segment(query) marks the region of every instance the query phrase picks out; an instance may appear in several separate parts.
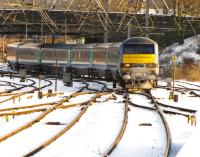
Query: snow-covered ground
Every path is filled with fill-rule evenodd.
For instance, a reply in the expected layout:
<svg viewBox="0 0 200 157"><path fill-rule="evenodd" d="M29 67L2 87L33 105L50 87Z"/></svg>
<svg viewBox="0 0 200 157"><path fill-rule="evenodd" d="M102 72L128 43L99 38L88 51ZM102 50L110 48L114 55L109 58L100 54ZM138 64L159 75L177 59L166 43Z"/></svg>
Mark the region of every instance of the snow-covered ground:
<svg viewBox="0 0 200 157"><path fill-rule="evenodd" d="M74 126L54 142L36 154L34 156L53 156L57 157L66 156L76 157L80 156L95 157L100 157L112 143L116 137L119 131L123 121L124 111L125 107L123 101L123 96L115 94L118 99L106 99L113 95L109 94L98 99L93 105L89 106L86 112ZM128 114L128 122L126 130L119 144L110 156L114 157L125 156L134 156L143 157L162 156L165 148L165 144L163 135L164 129L160 124L162 123L160 119L153 111L149 111L142 109L130 106L130 110ZM13 136L12 136L0 143L0 147L1 155L7 157L15 157L22 156L39 146L64 128L81 112L83 106L74 106L76 107L64 108L66 109L59 108L49 114L37 123ZM200 126L195 127L187 123L187 118L180 115L176 115L164 114L167 120L171 131L172 141L171 157L175 157L180 150L178 157L192 156L187 154L187 151L192 150L194 142L199 139L198 131ZM30 106L40 104L55 102L61 100L64 96L68 96L85 85L80 82L73 82L73 87L65 87L60 79L58 82L58 88L57 92L63 92L65 93L52 97L48 97L44 96L43 99L38 99L37 92L23 95L20 100L16 99L14 103L12 99L6 102L0 103L0 109L13 108L23 106ZM174 102L168 99L170 91L158 88L153 90L152 93L157 101L173 106L198 110L200 110L199 102L200 98L196 97L192 97L189 93L182 94L177 92L179 100L178 102ZM41 115L44 112L34 112L30 114L25 114L13 117L9 115L9 120L7 123L5 117L0 117L0 138L12 131L31 121ZM85 94L70 99L70 101L63 104L65 106L77 103L85 102L93 97L95 94ZM141 95L131 94L130 98L134 101L134 103L151 107L148 99ZM17 84L28 84L33 83L30 81L21 83L18 78L11 79L8 77L1 77L0 81L4 81L13 82ZM53 84L49 87L42 89L42 93L47 93L48 89L55 90L55 81L51 80ZM90 83L90 88L101 89L102 85L95 83ZM185 86L189 88L193 88L200 89L200 88L182 83L177 83ZM11 87L9 86L1 86L0 93ZM63 125L48 125L48 122L59 122ZM0 96L0 101L8 98L12 96ZM30 78L36 81L35 87L39 86L39 81L35 78ZM34 89L26 87L19 92L26 91ZM198 149L193 151L194 156L198 156ZM197 126L200 119L199 114L196 114L197 120ZM42 79L41 84L44 85L49 83ZM25 111L30 109L28 108L17 110L15 111ZM106 83L110 89L112 87L112 83ZM151 126L139 125L143 123L151 124ZM12 111L0 111L0 115L2 113L10 112ZM167 82L159 82L159 84L165 85ZM42 106L47 109L52 105ZM37 109L42 108L39 105ZM200 85L197 81L195 84ZM15 85L18 87L21 85ZM28 100L27 98L31 96Z"/></svg>
<svg viewBox="0 0 200 157"><path fill-rule="evenodd" d="M199 132L200 128L200 126L198 122L200 121L200 112L198 112L197 115L197 127L192 134L189 139L181 149L176 157L195 157L199 156L200 152L199 146L200 136Z"/></svg>
<svg viewBox="0 0 200 157"><path fill-rule="evenodd" d="M200 54L198 53L200 44L200 35L196 35L198 36L191 37L184 40L184 44L180 45L178 45L178 43L173 44L169 46L163 50L160 56L160 59L161 63L166 62L164 63L171 61L171 57L174 55L176 55L177 59L177 63L181 63L184 58L192 58L196 61L200 61Z"/></svg>
<svg viewBox="0 0 200 157"><path fill-rule="evenodd" d="M113 157L123 157L121 156L130 157L135 156L139 157L152 156L163 156L165 151L166 143L162 141L166 140L164 132L165 132L164 127L160 125L162 122L159 116L155 114L155 111L150 111L137 108L130 106L131 111L129 111L128 118L128 122L127 127L121 141L120 142L117 147L110 156ZM142 124L151 124L151 126L140 125Z"/></svg>
<svg viewBox="0 0 200 157"><path fill-rule="evenodd" d="M172 139L171 157L177 156L176 155L181 148L187 141L196 127L189 124L188 125L187 119L188 118L180 115L173 115L165 114L165 116L169 125L171 133ZM157 101L168 105L171 106L175 106L183 108L198 110L200 110L200 106L198 105L200 98L192 97L190 97L189 93L184 94L178 93L180 92L176 92L174 93L178 95L178 102L174 102L174 101L168 99L170 91L168 91L165 89L156 89L152 91L153 95L155 96Z"/></svg>

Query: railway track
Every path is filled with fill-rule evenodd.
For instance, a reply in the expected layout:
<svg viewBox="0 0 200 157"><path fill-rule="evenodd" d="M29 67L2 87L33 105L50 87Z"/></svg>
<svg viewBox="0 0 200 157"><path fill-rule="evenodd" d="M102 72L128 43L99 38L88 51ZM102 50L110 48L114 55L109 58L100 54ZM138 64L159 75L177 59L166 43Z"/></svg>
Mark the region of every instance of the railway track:
<svg viewBox="0 0 200 157"><path fill-rule="evenodd" d="M123 122L120 130L118 133L117 137L116 138L113 142L101 156L104 157L108 157L113 151L115 149L122 138L124 133L125 132L128 121L128 94L126 94L126 97L124 101L125 105L124 116Z"/></svg>
<svg viewBox="0 0 200 157"><path fill-rule="evenodd" d="M158 113L161 119L165 129L164 128L166 135L166 147L164 153L160 156L168 157L170 152L171 142L171 137L170 130L168 126L167 122L162 112L157 103L153 97L150 92L149 93L141 94L143 95L149 99L150 99L153 106L151 107L144 106L138 105L131 100L130 99L129 94L126 95L126 106L133 107L141 108L143 109L152 111ZM107 151L110 153L105 152L107 153L103 154L104 157L108 156L108 155L112 157L119 156L120 156L119 153L121 148L126 147L127 142L128 143L130 148L128 149L131 149L130 145L131 145L130 141L124 140L127 139L132 139L132 143L133 141L137 143L137 141L136 141L130 137L125 137L128 136L129 136L130 132L133 133L134 131L132 124L133 123L136 123L131 119L129 119L125 121L131 121L132 123L130 125L129 122L127 127L129 128L129 129L125 131L123 138L122 136L120 132L118 136L116 139L115 143L116 143L112 148L113 149L108 149L111 151ZM126 154L124 151L124 155L122 152L121 155L131 156L135 154L130 154L127 152ZM121 139L121 136L122 138L122 144L118 142L120 141L118 140ZM146 123L144 124L142 123L141 125L150 125L149 123L147 124ZM119 147L120 148L117 148L117 144L119 144ZM124 131L126 129L122 129L124 133ZM116 150L119 149L119 152ZM147 152L150 153L150 151ZM123 122L126 123L128 122ZM131 128L129 127L132 126ZM118 138L119 136L120 138ZM112 152L113 150L113 154ZM131 152L130 150L129 152ZM138 156L140 156L139 154ZM134 111L134 108L133 109ZM128 118L128 115L127 116ZM131 130L133 131L130 131ZM115 148L117 149L114 149Z"/></svg>
<svg viewBox="0 0 200 157"><path fill-rule="evenodd" d="M10 132L5 135L0 137L0 142L2 142L18 133L30 127L41 120L42 119L47 115L56 109L60 106L65 102L69 101L72 98L81 94L82 90L86 87L83 87L76 92L67 97L66 97L61 100L57 102L48 109L46 110L40 115L36 118L32 120L26 124L18 128L13 131Z"/></svg>
<svg viewBox="0 0 200 157"><path fill-rule="evenodd" d="M32 80L32 84L28 85L20 86L22 87L17 88L4 92L0 93L0 96L10 96L10 97L5 99L1 101L0 100L0 104L8 101L13 99L17 99L17 98L22 96L26 94L33 93L34 93L34 92L39 90L39 88L38 87L34 87L34 89L22 92L11 93L11 92L22 89L22 88L31 87L36 83L34 82L36 81ZM42 89L52 85L52 81L48 80L45 80L49 83L44 85L40 88L41 90Z"/></svg>
<svg viewBox="0 0 200 157"><path fill-rule="evenodd" d="M51 143L58 138L72 127L81 117L85 112L90 105L95 102L97 98L103 95L108 94L108 92L104 92L104 89L102 92L90 89L89 84L86 82L82 82L86 85L85 86L75 93L74 93L68 97L64 97L64 99L53 103L39 104L28 106L24 106L15 108L9 108L0 110L0 112L7 112L1 115L2 116L9 113L8 112L9 111L25 109L29 109L27 111L21 112L22 111L16 112L15 116L16 115L28 114L31 113L36 112L43 111L43 113L33 120L29 122L25 125L16 129L13 131L1 137L0 138L0 143L4 142L7 139L21 132L26 129L27 129L40 121L46 116L53 111L57 109L66 109L74 107L80 107L81 109L81 111L72 122L72 125L71 123L68 125L61 131L53 137L43 144L43 146L40 146L37 148L32 152L30 152L23 156L28 156L31 154L35 154L35 153L49 145ZM76 99L77 96L84 94L95 94L93 93L98 93L89 101L88 101L80 103L73 103L71 104L65 105L64 106L65 102L67 102L71 99ZM44 106L44 108L38 109L33 109L37 107L42 107L40 106ZM90 91L82 92L82 91L86 89ZM49 106L50 106L50 108L46 107ZM11 113L8 114L11 115Z"/></svg>
<svg viewBox="0 0 200 157"><path fill-rule="evenodd" d="M170 153L171 143L171 135L169 127L167 122L164 116L164 115L161 110L159 106L155 100L152 94L151 93L150 91L149 93L145 94L144 95L149 98L151 99L151 101L155 107L157 112L160 116L163 122L165 129L167 139L166 144L166 148L165 150L164 157L168 157Z"/></svg>
<svg viewBox="0 0 200 157"><path fill-rule="evenodd" d="M0 109L0 117L2 117L6 115L11 116L13 116L13 112L14 114L14 116L21 115L24 115L36 112L40 112L45 111L53 105L59 102L57 101L54 102L44 103L31 105L27 106L23 106L8 108ZM60 108L64 109L78 106L81 106L89 102L87 101L79 103L73 103L66 105L62 104L64 105L61 106L57 108ZM95 92L86 92L82 93L82 95L87 94L92 94Z"/></svg>
<svg viewBox="0 0 200 157"><path fill-rule="evenodd" d="M151 99L155 106L160 116L161 117L166 130L167 141L166 150L164 156L167 157L168 157L170 153L171 143L171 135L169 127L165 118L161 110L157 104L157 103L151 93L150 93L147 95L150 99L151 97Z"/></svg>
<svg viewBox="0 0 200 157"><path fill-rule="evenodd" d="M167 105L163 103L161 103L157 101L156 102L159 107L160 105L160 107L162 111L163 112L167 114L181 115L187 117L188 117L189 114L195 114L197 111L198 110L194 110L185 108L178 107ZM151 110L156 110L156 108L154 107L150 107L139 104L134 103L130 102L129 102L132 106L141 108Z"/></svg>
<svg viewBox="0 0 200 157"><path fill-rule="evenodd" d="M51 151L53 152L49 154L59 154L56 149L58 145L58 144L63 143L61 147L65 147L64 148L67 152L66 154L71 152L75 152L73 154L63 155L66 156L76 156L77 152L84 150L80 155L85 156L91 156L87 154L93 154L98 152L99 156L106 147L110 142L110 136L113 136L114 139L113 131L117 129L116 128L115 125L119 125L119 118L120 120L120 125L123 120L123 116L122 113L124 112L119 113L119 111L124 111L125 109L123 103L121 103L121 99L115 98L115 96L109 92L103 92L101 97L94 101L94 104L88 108L86 113L81 118L78 123L60 138L49 146L40 152L36 154L33 155L38 156L48 156L47 154ZM117 115L118 119L114 120L115 123L111 123L114 121L109 119L113 116L113 112L115 116L117 112ZM111 124L113 127L110 132L106 129L106 123L109 123L109 127ZM114 107L117 111L110 110L110 106ZM106 117L106 113L110 113L111 115L110 117ZM81 147L77 145L75 145L80 143ZM82 110L85 109L83 105ZM78 136L73 137L74 135L75 134ZM87 144L84 143L87 141ZM66 125L70 125L69 123ZM70 148L72 149L68 149L68 147ZM95 124L95 126L92 125ZM117 130L119 130L118 127ZM105 93L106 95L103 94ZM104 139L103 141L101 140ZM71 150L74 149L73 151Z"/></svg>
<svg viewBox="0 0 200 157"><path fill-rule="evenodd" d="M1 86L8 86L9 87L10 86L12 88L17 88L17 86L11 84L11 82L1 81L0 82L2 82L0 85ZM0 93L2 93L1 91Z"/></svg>
<svg viewBox="0 0 200 157"><path fill-rule="evenodd" d="M5 94L20 90L27 87L31 87L35 89L37 87L34 86L36 83L34 80L30 79L27 80L33 83L27 84L23 84L19 83L21 84L17 83L16 83L12 81L3 81L1 80L0 82L3 82L10 86L14 87L14 89L7 90L2 92L0 92L0 97L1 95L5 95ZM17 87L18 86L20 87Z"/></svg>
<svg viewBox="0 0 200 157"><path fill-rule="evenodd" d="M174 82L181 83L189 85L200 88L200 85L197 85L195 84L182 81L176 81ZM197 88L197 90L198 90L198 89ZM199 88L199 90L200 90L200 89Z"/></svg>
<svg viewBox="0 0 200 157"><path fill-rule="evenodd" d="M188 114L194 114L198 111L197 110L186 108L181 107L177 106L168 105L160 102L151 94L151 95L154 99L154 100L156 103L161 109L164 113L174 114L179 115L186 116L187 118ZM155 108L144 106L140 105L130 102L133 106L137 107L141 107L152 110L155 110ZM145 94L141 94L139 93L137 94L143 95Z"/></svg>
<svg viewBox="0 0 200 157"><path fill-rule="evenodd" d="M193 85L196 87L200 87L197 85L193 84L185 82L180 81L176 81L176 82L175 86L176 84L174 91L175 89L176 94L181 93L179 94L180 98L178 99L184 100L182 99L187 99L187 97L197 97L197 100L199 96L200 98L199 90L200 92L200 89L196 88L186 87L188 86L182 85L184 84L192 86ZM190 109L191 107L189 106L184 108L182 107L177 106L169 105L159 102L159 100L156 100L158 105L165 107L176 109L178 111L185 112L186 114L189 113L187 114L193 113L191 114L196 113L196 110L194 109ZM159 86L160 89L165 89L171 91L174 89L170 86ZM158 99L160 98L155 98ZM167 99L169 99L168 97ZM170 93L169 94L170 96ZM166 112L167 114L167 111Z"/></svg>
<svg viewBox="0 0 200 157"><path fill-rule="evenodd" d="M21 115L28 114L36 112L46 111L49 107L56 103L55 101L54 103L50 102L52 103L47 103L37 104L25 106L15 107L0 109L0 116L11 115L15 114L13 115ZM27 94L30 92L23 92L21 93L7 93L0 95L3 96L12 96L12 97L9 98L3 101L4 102L13 99L13 97L14 95L15 99L20 95L21 97L23 94ZM89 83L88 83L84 80L77 80L82 83L85 84L85 89L87 89L89 91L98 91L98 89L96 89L89 87ZM105 87L106 90L106 85L103 83L95 81L94 83L96 83L102 85L103 85L102 87L103 91ZM52 84L52 82L49 82L49 84L42 87L40 88L44 88ZM35 90L38 90L38 88L35 88ZM75 106L73 103L71 106ZM41 108L38 108L39 107Z"/></svg>
<svg viewBox="0 0 200 157"><path fill-rule="evenodd" d="M95 96L88 102L86 103L82 103L84 104L82 108L81 107L81 112L70 122L72 123L70 123L59 132L52 137L48 140L46 141L42 144L31 151L24 155L22 156L27 157L32 156L40 151L52 143L64 134L77 123L82 116L86 111L90 105L92 105L95 101L96 103L96 99L99 98L104 95L109 94L107 93L101 92L97 92Z"/></svg>
<svg viewBox="0 0 200 157"><path fill-rule="evenodd" d="M177 82L175 87L175 89L174 87L175 91L184 93L190 91L198 91L199 93L200 89L196 88L189 88L185 86L181 85L177 84L177 83L181 83L193 86L198 87L200 87L200 86L193 84L185 82L179 81L174 81ZM168 86L158 85L157 88L165 89L168 90L172 90L173 87L172 86ZM178 85L179 87L176 86Z"/></svg>
<svg viewBox="0 0 200 157"><path fill-rule="evenodd" d="M34 105L30 106L26 106L17 108L9 108L4 110L0 110L0 117L1 116L3 116L7 114L12 115L6 111L26 109L28 110L26 111L22 111L16 112L16 115L20 115L27 114L35 112L41 112L41 111L48 114L47 111L49 113L54 110L61 108L67 108L74 107L78 106L83 108L82 109L80 113L82 115L77 115L77 117L73 120L73 124L70 123L70 124L66 126L63 130L58 133L53 137L31 151L24 155L25 156L31 156L37 153L52 143L61 136L68 131L71 127L75 125L76 123L86 111L89 106L96 101L96 99L100 96L109 93L107 92L112 92L112 90L106 87L107 86L103 83L98 81L91 81L92 83L92 87L89 82L83 81L83 84L85 84L85 86L84 90L88 90L97 93L94 97L94 98L89 101L77 104L72 104L64 106L62 105L67 101L69 101L69 97L71 98L78 95L73 95L73 94L65 99L51 103L39 104ZM187 113L194 113L197 111L188 109L174 107L155 101L154 97L149 93L150 94L145 94L145 96L151 99L155 106L151 108L149 107L143 107L150 110L158 111L163 121L164 124L166 121L163 116L161 110L165 113L176 114L187 116ZM116 139L112 144L106 151L102 156L107 156L112 155L113 150L114 150L120 141L125 131L127 122L128 120L128 104L133 105L138 108L140 105L135 104L131 102L128 100L128 96L126 96L125 104L126 108L124 114L124 119L122 127ZM164 156L168 156L170 151L170 134L171 133L167 134L167 144L166 151L164 155ZM101 90L97 89L93 88L93 87L95 83L98 84L102 84L102 90L103 91L99 92ZM160 108L161 106L165 108L170 108L177 111L166 110L168 109L162 109ZM165 125L166 132L169 132L169 129L166 123ZM2 140L3 141L12 136L18 133L17 131L16 133ZM176 87L177 90L185 89L184 87L182 88ZM30 125L32 125L36 123L41 120L34 120L36 121ZM37 107L40 107L43 106L43 108L37 109ZM39 89L35 87L34 91L35 91ZM8 113L5 113L1 114L1 112L5 112L5 111ZM14 93L10 93L11 96ZM23 128L21 131L25 129L27 128ZM1 136L0 138L0 143L1 141ZM29 128L30 126L26 127ZM51 111L49 111L51 108ZM166 89L168 88L167 86ZM84 93L79 93L82 94ZM186 113L181 113L184 112ZM44 117L46 116L45 114Z"/></svg>
<svg viewBox="0 0 200 157"><path fill-rule="evenodd" d="M65 127L59 132L36 148L24 155L24 157L27 157L32 156L40 151L52 143L64 134L71 128L75 125L87 110L89 106L90 106L94 103L96 103L97 99L105 95L110 94L109 92L105 92L106 85L103 83L94 81L93 83L95 83L103 85L101 88L101 91L99 91L99 89L92 88L90 87L90 83L88 83L84 80L77 80L83 82L84 85L85 83L85 88L83 89L86 89L90 91L94 91L92 93L90 92L85 92L89 94L96 93L94 97L91 98L91 100L77 104L73 104L65 106L61 106L62 109L72 107L78 106L82 106L80 113Z"/></svg>
<svg viewBox="0 0 200 157"><path fill-rule="evenodd" d="M180 81L176 81L176 82L181 83L181 84L175 84L181 87L187 91L190 92L188 93L196 97L200 97L200 94L196 93L200 91L200 89L192 88L191 88L184 86L187 85L194 86L200 88L200 86L190 83ZM185 84L185 85L181 85L182 84L184 84Z"/></svg>

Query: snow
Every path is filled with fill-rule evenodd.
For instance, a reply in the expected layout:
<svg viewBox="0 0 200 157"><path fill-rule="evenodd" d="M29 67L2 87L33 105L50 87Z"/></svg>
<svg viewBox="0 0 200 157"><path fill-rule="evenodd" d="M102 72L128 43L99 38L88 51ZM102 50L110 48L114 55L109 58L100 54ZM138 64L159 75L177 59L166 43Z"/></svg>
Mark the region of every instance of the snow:
<svg viewBox="0 0 200 157"><path fill-rule="evenodd" d="M33 156L57 156L58 153L60 157L61 156L71 156L75 157L83 156L100 156L106 149L111 143L114 139L119 131L119 125L123 118L124 104L118 103L113 100L107 102L102 104L100 103L96 103L89 107L88 111L84 114L79 123L78 123L71 129L70 129L68 133L63 135L63 136L48 147L44 149L40 152Z"/></svg>
<svg viewBox="0 0 200 157"><path fill-rule="evenodd" d="M129 113L128 123L124 135L122 139L117 147L110 156L113 157L120 157L124 156L129 157L135 156L140 157L149 156L156 156L159 154L163 154L160 156L163 156L165 149L166 145L166 143L162 141L166 139L166 137L163 137L163 132L165 132L163 126L160 126L160 122L162 124L160 117L157 115L155 115L155 112L136 108L134 107L130 107L131 111ZM142 123L149 123L153 126L140 126L138 125Z"/></svg>
<svg viewBox="0 0 200 157"><path fill-rule="evenodd" d="M187 151L190 152L190 148L191 148L198 143L198 138L193 141L193 145L190 141L190 136L194 134L199 128L199 127L192 126L189 124L187 124L187 117L185 117L178 115L164 115L167 119L172 135L172 142L171 157L173 157L177 155L178 157L187 157L192 155L190 153L190 155L186 153L186 155L184 156L185 152L179 156L179 151L183 149L181 148L187 147ZM152 91L153 95L156 95L157 101L166 104L173 106L176 106L184 108L193 109L199 111L200 111L199 100L200 98L196 97L192 97L189 93L182 94L178 92L174 93L178 95L179 102L175 102L168 100L169 92L171 91L167 91L164 89L157 89ZM174 85L181 84L188 88L198 88L194 86L182 83L175 83L176 84ZM195 114L197 118L197 125L200 118L198 112ZM197 150L193 150L193 151L195 155L194 156L198 154L198 148ZM200 85L200 83L196 82L193 84L199 85ZM189 142L191 144L186 144ZM187 82L190 83L194 83L192 82Z"/></svg>
<svg viewBox="0 0 200 157"><path fill-rule="evenodd" d="M70 122L74 117L80 111L80 107L78 108L73 108L65 110L59 110L59 109L51 113L47 116L41 121L37 124L33 125L32 127L25 130L10 138L5 141L0 143L0 147L1 151L2 154L6 154L6 156L13 157L25 155L26 151L34 148L40 144L44 143L43 142L51 137L60 130L67 124L71 123ZM53 122L51 121L55 122L58 121L64 123L65 125L60 125L56 126L52 125L46 125L46 122ZM8 149L13 143L18 147L12 147L8 153Z"/></svg>
<svg viewBox="0 0 200 157"><path fill-rule="evenodd" d="M60 156L58 157L66 156L79 157L77 156L97 157L101 156L108 148L112 144L120 130L123 120L125 107L123 101L123 97L114 93L118 100L108 99L113 95L109 94L97 99L96 103L91 105L74 126L54 142L33 156ZM164 142L166 138L160 117L154 111L150 111L131 106L129 106L131 109L128 114L128 123L123 138L110 156L112 157L131 156L145 157L162 156L165 150L166 143ZM69 125L81 111L82 106L75 106L64 109L60 108L50 113L43 119L39 122L0 143L1 155L11 157L22 156L39 146L59 132L65 127ZM194 156L200 153L198 149L199 137L199 130L200 112L196 113L197 121L197 127L191 125L187 123L187 117L179 115L175 115L165 114L168 123L171 131L172 139L172 147L170 157L183 157ZM43 99L38 99L37 92L26 94L22 96L20 102L17 98L14 104L12 100L0 103L0 109L4 109L17 107L56 102L78 90L85 85L80 82L73 81L73 87L68 87L64 86L61 80L58 80L58 88L57 92L65 92L62 94L51 97L44 96ZM184 94L176 92L180 101L174 102L168 99L170 91L158 88L151 91L157 101L173 106L192 109L200 111L199 102L200 98L191 96L188 91ZM16 116L13 118L9 115L9 122L6 122L5 117L0 117L0 137L20 127L41 115L44 112L36 112L29 114ZM0 87L0 93L11 87L6 83L1 81L8 81L17 87L22 86L19 84L27 85L33 83L29 80L26 82L22 82L17 78L12 79L6 77L1 77L0 84L6 85ZM82 103L91 99L96 94L85 94L73 98L63 104L63 106ZM130 100L137 104L152 107L152 105L146 97L138 94L130 94ZM41 90L44 94L51 88L54 93L55 85L55 80L52 79L52 85ZM89 88L97 89L101 89L103 85L89 82ZM30 109L49 108L53 105L46 105L33 108L20 109L15 111L26 111ZM191 88L200 89L195 86L177 82L175 86L182 85ZM35 87L39 87L39 81L36 77L30 79L36 81ZM60 122L61 125L48 125L47 122ZM0 101L13 97L11 96L0 96ZM28 91L34 89L26 87L19 92ZM42 85L49 84L44 79L41 82ZM166 85L166 81L160 81L159 85ZM113 83L106 83L110 89ZM200 86L200 82L190 82ZM4 113L12 111L0 111L0 114ZM151 126L139 125L142 124L151 124ZM26 98L32 96L31 100Z"/></svg>
<svg viewBox="0 0 200 157"><path fill-rule="evenodd" d="M197 126L192 135L180 151L176 157L196 157L200 154L199 145L200 137L199 133L200 127L199 122L198 124L197 122ZM197 121L198 122L200 121L200 112L198 112L197 115L198 118Z"/></svg>
<svg viewBox="0 0 200 157"><path fill-rule="evenodd" d="M200 33L199 35L185 39L184 42L184 44L180 45L178 45L178 43L173 44L169 46L163 50L160 56L160 60L162 64L163 61L171 61L171 59L170 58L174 55L178 56L177 57L177 63L181 63L184 58L194 58L195 61L200 60L200 55L198 54L197 53L198 48L199 50L198 44L200 40Z"/></svg>
<svg viewBox="0 0 200 157"><path fill-rule="evenodd" d="M33 119L37 117L40 113L35 113L33 114L24 115L16 116L15 117L13 120L12 117L9 117L9 122L6 122L6 121L4 117L0 117L0 137L1 137L7 133L12 131L17 128L30 121L30 119Z"/></svg>
<svg viewBox="0 0 200 157"><path fill-rule="evenodd" d="M199 103L198 104L199 98L197 97L191 97L191 95L189 93L183 94L179 92L174 91L176 92L174 94L178 95L178 102L174 102L173 100L169 100L169 97L171 90L161 89L155 89L157 90L152 90L152 94L155 95L155 96L158 101L159 102L172 106L176 106L184 108L193 109L198 110L200 106L198 105Z"/></svg>

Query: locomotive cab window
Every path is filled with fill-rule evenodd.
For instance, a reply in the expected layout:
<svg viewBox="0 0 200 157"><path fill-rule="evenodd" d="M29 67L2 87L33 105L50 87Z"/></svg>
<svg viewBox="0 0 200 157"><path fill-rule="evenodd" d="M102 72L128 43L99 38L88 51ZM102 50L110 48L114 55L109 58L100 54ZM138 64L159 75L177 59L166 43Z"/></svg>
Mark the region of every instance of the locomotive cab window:
<svg viewBox="0 0 200 157"><path fill-rule="evenodd" d="M124 54L154 54L154 45L148 44L149 45L145 44L128 44L124 45Z"/></svg>

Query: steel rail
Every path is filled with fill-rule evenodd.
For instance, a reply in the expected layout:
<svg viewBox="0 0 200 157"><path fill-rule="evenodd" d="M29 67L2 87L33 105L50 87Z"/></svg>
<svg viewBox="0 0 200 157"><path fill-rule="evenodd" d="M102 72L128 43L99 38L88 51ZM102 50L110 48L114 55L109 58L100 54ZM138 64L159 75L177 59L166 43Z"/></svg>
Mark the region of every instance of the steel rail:
<svg viewBox="0 0 200 157"><path fill-rule="evenodd" d="M30 113L39 112L45 111L53 105L59 101L57 101L55 102L43 104L39 104L30 106L24 106L12 108L2 109L0 109L0 117L2 117L6 115L14 116L30 114ZM68 109L73 107L82 106L85 104L86 104L90 101L87 100L87 101L79 103L70 104L66 105L60 104L62 105L56 108L58 109ZM24 109L29 109L31 110L19 111L17 110L22 110ZM92 94L94 93L88 92L88 94ZM5 111L12 111L10 112L3 112ZM82 95L86 94L87 93L82 93ZM37 108L38 107L44 107L42 108ZM36 108L36 109L32 109L32 108ZM1 113L2 112L4 113Z"/></svg>
<svg viewBox="0 0 200 157"><path fill-rule="evenodd" d="M200 85L198 85L186 82L180 81L174 81L177 82L182 83L190 85L195 86L200 88Z"/></svg>
<svg viewBox="0 0 200 157"><path fill-rule="evenodd" d="M175 106L168 105L160 102L156 100L155 99L157 98L152 97L154 98L154 100L158 106L162 106L168 108L170 108L178 110L185 112L192 113L196 113L197 111L197 110L186 108ZM145 96L149 96L147 94L141 93L137 93L137 94ZM150 95L154 96L152 94Z"/></svg>
<svg viewBox="0 0 200 157"><path fill-rule="evenodd" d="M158 88L171 90L173 88L168 86L163 86L159 85L159 86L156 87ZM186 88L176 87L175 86L175 90L186 90ZM200 89L191 88L187 88L188 90L199 91L200 91Z"/></svg>
<svg viewBox="0 0 200 157"><path fill-rule="evenodd" d="M92 105L95 101L96 103L96 99L106 94L107 94L109 93L105 93L97 92L97 93L84 107L84 109L83 107L81 111L72 121L72 122L63 129L48 140L39 146L32 150L28 153L24 155L23 156L23 157L27 157L35 155L37 153L52 143L64 134L77 123L82 116L86 111L90 105Z"/></svg>
<svg viewBox="0 0 200 157"><path fill-rule="evenodd" d="M167 139L166 149L164 155L164 157L169 157L170 153L171 145L171 136L170 129L166 120L161 110L157 104L157 103L154 98L152 94L151 95L151 91L148 92L150 93L145 95L148 96L153 102L162 120L165 127Z"/></svg>
<svg viewBox="0 0 200 157"><path fill-rule="evenodd" d="M83 87L77 91L69 96L59 101L53 105L54 106L46 110L40 115L26 124L18 128L13 131L10 132L5 135L0 137L0 143L11 137L20 132L30 127L36 123L37 123L42 119L48 115L50 113L55 110L65 102L69 101L70 99L79 95L81 95L82 90L86 87Z"/></svg>
<svg viewBox="0 0 200 157"><path fill-rule="evenodd" d="M169 114L179 115L183 116L188 117L188 114L175 111L173 111L165 109L161 109L164 113ZM130 102L129 103L130 105L136 107L145 109L150 110L154 110L155 112L156 108L154 108L146 106L140 105ZM193 111L192 113L194 113Z"/></svg>
<svg viewBox="0 0 200 157"><path fill-rule="evenodd" d="M102 157L108 157L113 151L117 146L118 144L121 140L124 134L128 121L128 94L127 92L125 103L124 117L122 125L120 130L116 138L106 151L100 156Z"/></svg>

